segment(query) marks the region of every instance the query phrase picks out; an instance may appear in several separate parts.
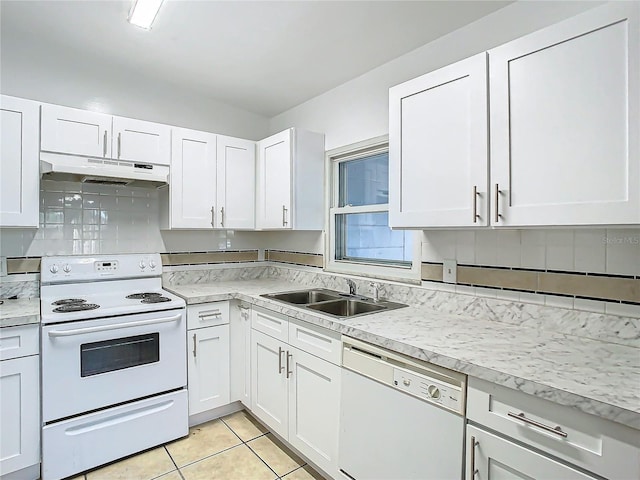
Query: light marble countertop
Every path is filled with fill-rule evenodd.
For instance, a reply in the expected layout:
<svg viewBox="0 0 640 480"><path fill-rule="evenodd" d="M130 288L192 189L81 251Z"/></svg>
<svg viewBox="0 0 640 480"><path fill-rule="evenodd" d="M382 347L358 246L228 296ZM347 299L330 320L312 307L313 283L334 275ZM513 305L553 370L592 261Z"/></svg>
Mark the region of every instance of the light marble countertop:
<svg viewBox="0 0 640 480"><path fill-rule="evenodd" d="M0 328L31 324L36 324L40 322L40 298L33 298L31 299L4 299L2 304L0 304Z"/></svg>
<svg viewBox="0 0 640 480"><path fill-rule="evenodd" d="M341 320L260 297L260 294L296 290L310 287L277 280L243 280L236 281L170 286L164 287L184 298L188 305L233 299L239 299L314 324L325 327L379 346L530 394L635 428L640 430L640 349L527 327L517 326L476 317L443 313L424 307L410 307L348 319Z"/></svg>

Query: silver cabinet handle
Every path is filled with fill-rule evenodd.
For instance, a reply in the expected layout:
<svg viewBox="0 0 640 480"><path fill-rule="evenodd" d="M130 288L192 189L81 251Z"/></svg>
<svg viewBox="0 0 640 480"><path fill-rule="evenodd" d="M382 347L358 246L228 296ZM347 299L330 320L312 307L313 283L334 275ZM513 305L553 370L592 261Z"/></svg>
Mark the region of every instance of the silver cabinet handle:
<svg viewBox="0 0 640 480"><path fill-rule="evenodd" d="M501 216L499 212L499 196L501 192L499 189L499 184L495 183L495 222L498 223L500 219Z"/></svg>
<svg viewBox="0 0 640 480"><path fill-rule="evenodd" d="M288 210L284 204L282 207L282 225L283 227L287 225L286 215L288 211Z"/></svg>
<svg viewBox="0 0 640 480"><path fill-rule="evenodd" d="M472 479L478 473L478 469L475 468L475 449L479 444L480 443L476 441L475 436L471 436L470 455L470 470L472 475Z"/></svg>
<svg viewBox="0 0 640 480"><path fill-rule="evenodd" d="M218 310L212 310L214 311L202 312L198 315L200 319L205 319L209 317L215 317L217 318L222 316L222 313Z"/></svg>
<svg viewBox="0 0 640 480"><path fill-rule="evenodd" d="M518 414L512 412L508 412L507 415L512 418L518 419L525 423L529 424L544 430L548 432L553 433L563 438L567 438L568 434L561 430L563 429L559 426L552 427L528 418L526 418L525 414L522 412Z"/></svg>
<svg viewBox="0 0 640 480"><path fill-rule="evenodd" d="M477 214L477 199L479 195L477 191L477 187L475 184L473 187L473 223L477 223L477 222L480 217L481 216Z"/></svg>
<svg viewBox="0 0 640 480"><path fill-rule="evenodd" d="M119 131L118 135L117 144L117 155L118 159L120 159L121 153L121 134Z"/></svg>
<svg viewBox="0 0 640 480"><path fill-rule="evenodd" d="M211 225L214 229L215 227L215 208L213 205L211 208Z"/></svg>
<svg viewBox="0 0 640 480"><path fill-rule="evenodd" d="M103 157L106 157L107 151L107 130L104 131L103 140Z"/></svg>
<svg viewBox="0 0 640 480"><path fill-rule="evenodd" d="M224 205L220 210L220 226L223 227L224 227Z"/></svg>
<svg viewBox="0 0 640 480"><path fill-rule="evenodd" d="M287 351L286 358L286 378L288 379L293 372L293 371L290 370L290 357L291 359L293 355L288 352L290 351Z"/></svg>
<svg viewBox="0 0 640 480"><path fill-rule="evenodd" d="M278 354L279 356L278 371L279 369L278 373L281 374L283 370L282 361L282 355L284 352L284 351L280 346Z"/></svg>
<svg viewBox="0 0 640 480"><path fill-rule="evenodd" d="M197 352L197 344L196 335L194 332L193 337L193 355L195 359Z"/></svg>

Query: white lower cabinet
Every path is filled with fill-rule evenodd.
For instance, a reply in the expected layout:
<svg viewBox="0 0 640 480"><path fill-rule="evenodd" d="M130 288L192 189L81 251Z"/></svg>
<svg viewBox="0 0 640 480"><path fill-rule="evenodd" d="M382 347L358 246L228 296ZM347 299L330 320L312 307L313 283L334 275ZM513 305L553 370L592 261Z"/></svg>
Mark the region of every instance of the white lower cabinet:
<svg viewBox="0 0 640 480"><path fill-rule="evenodd" d="M212 318L212 322L221 323L217 325L187 330L188 361L189 416L227 405L230 401L229 334L229 325L228 306L227 302L222 302L221 307L216 304L196 305L189 308L187 314L189 325L193 324L192 317L196 316L202 321L208 318Z"/></svg>
<svg viewBox="0 0 640 480"><path fill-rule="evenodd" d="M595 480L597 477L584 473L570 466L508 440L470 425L467 425L467 479L482 480L523 479L523 480L540 479L584 480L591 479Z"/></svg>
<svg viewBox="0 0 640 480"><path fill-rule="evenodd" d="M467 428L467 479L479 480L508 478L569 479L606 478L612 480L626 480L640 478L640 436L636 430L624 425L581 412L566 406L475 378L469 378L467 397L467 417L471 424ZM469 473L478 469L478 473L475 477Z"/></svg>
<svg viewBox="0 0 640 480"><path fill-rule="evenodd" d="M27 348L15 348L15 355L30 354L26 356L13 357L3 355L0 364L0 474L3 478L37 479L40 474L40 393L38 342L38 324L28 326L0 328L0 348L4 351L6 346L14 345Z"/></svg>
<svg viewBox="0 0 640 480"><path fill-rule="evenodd" d="M286 440L296 449L322 470L334 477L338 477L337 457L338 451L340 385L340 367L332 363L293 346L280 339L274 338L254 328L251 334L251 396L252 412L272 430ZM268 313L254 310L253 315L254 322L259 317L263 320ZM321 339L325 334L319 328L316 334ZM282 315L274 314L274 318L282 319ZM333 335L327 331L328 338Z"/></svg>

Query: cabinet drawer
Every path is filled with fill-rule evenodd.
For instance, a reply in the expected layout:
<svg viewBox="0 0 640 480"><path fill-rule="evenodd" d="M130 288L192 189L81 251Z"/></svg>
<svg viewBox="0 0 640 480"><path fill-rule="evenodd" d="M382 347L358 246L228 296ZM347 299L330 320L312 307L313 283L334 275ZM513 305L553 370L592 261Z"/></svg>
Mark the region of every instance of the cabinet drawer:
<svg viewBox="0 0 640 480"><path fill-rule="evenodd" d="M288 341L288 328L289 320L287 316L271 311L258 308L254 308L252 311L252 328L273 337L286 342Z"/></svg>
<svg viewBox="0 0 640 480"><path fill-rule="evenodd" d="M309 353L340 366L341 360L341 350L342 344L340 334L308 323L291 319L289 322L288 334L289 344Z"/></svg>
<svg viewBox="0 0 640 480"><path fill-rule="evenodd" d="M2 328L0 330L0 360L4 360L32 355L37 355L39 352L39 324L33 324L31 325L26 325Z"/></svg>
<svg viewBox="0 0 640 480"><path fill-rule="evenodd" d="M467 416L469 420L483 425L566 461L608 478L615 479L640 478L640 437L637 430L536 397L474 378L469 378Z"/></svg>
<svg viewBox="0 0 640 480"><path fill-rule="evenodd" d="M209 303L193 305L187 307L187 330L193 329L219 325L225 324L229 324L229 302L216 302L214 303Z"/></svg>

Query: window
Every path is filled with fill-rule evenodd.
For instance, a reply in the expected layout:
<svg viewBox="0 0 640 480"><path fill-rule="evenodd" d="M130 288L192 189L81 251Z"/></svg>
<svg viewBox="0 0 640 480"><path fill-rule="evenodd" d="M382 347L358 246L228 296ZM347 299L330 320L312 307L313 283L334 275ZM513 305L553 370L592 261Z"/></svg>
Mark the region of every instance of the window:
<svg viewBox="0 0 640 480"><path fill-rule="evenodd" d="M413 258L419 258L415 251L417 241L415 232L390 229L388 220L389 172L388 145L386 137L329 152L329 177L331 186L329 212L329 240L327 269L338 272L398 279L410 279L419 278L413 263Z"/></svg>

